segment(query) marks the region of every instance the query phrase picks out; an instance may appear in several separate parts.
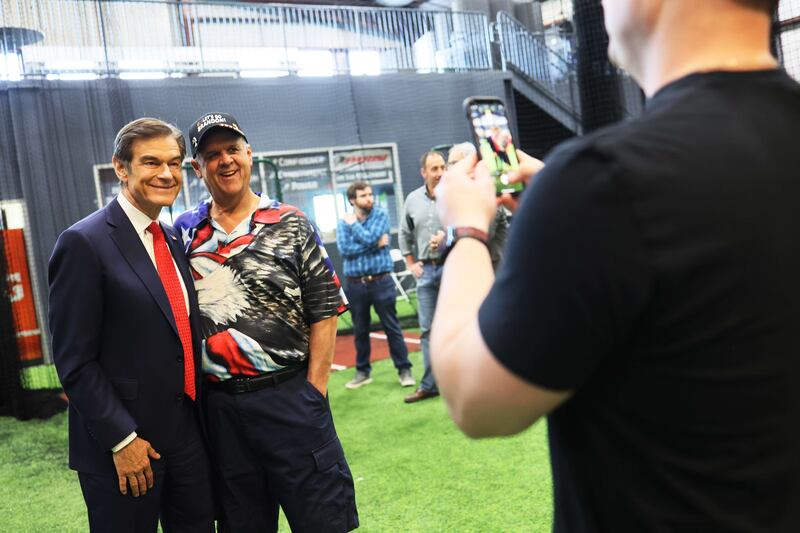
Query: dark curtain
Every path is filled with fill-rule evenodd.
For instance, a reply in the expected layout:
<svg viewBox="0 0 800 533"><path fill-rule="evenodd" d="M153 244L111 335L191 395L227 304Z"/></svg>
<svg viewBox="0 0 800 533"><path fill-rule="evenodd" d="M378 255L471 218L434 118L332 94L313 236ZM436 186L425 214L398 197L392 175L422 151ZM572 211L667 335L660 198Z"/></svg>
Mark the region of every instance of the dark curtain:
<svg viewBox="0 0 800 533"><path fill-rule="evenodd" d="M151 116L173 123L183 131L202 113L221 110L237 116L255 152L397 142L404 195L422 184L418 166L419 155L435 145L467 141L469 132L461 105L464 98L478 94L505 96L503 72L480 72L433 75L398 74L373 77L296 78L268 79L194 78L141 81L110 79L81 82L51 81L0 83L0 132L2 136L0 190L0 199L24 199L29 217L26 226L32 238L40 301L47 306L47 263L59 233L81 218L98 209L93 170L94 165L110 163L114 136L125 123L138 117ZM336 264L335 246L328 247ZM41 330L47 335L46 323Z"/></svg>

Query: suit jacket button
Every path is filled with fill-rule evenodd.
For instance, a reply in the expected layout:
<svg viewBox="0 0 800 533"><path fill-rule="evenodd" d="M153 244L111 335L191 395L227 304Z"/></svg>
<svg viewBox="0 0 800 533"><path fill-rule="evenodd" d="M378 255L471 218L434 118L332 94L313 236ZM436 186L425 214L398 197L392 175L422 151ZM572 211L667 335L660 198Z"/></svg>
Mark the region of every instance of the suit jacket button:
<svg viewBox="0 0 800 533"><path fill-rule="evenodd" d="M177 356L176 359L177 362L182 362L184 361L184 357L180 356Z"/></svg>
<svg viewBox="0 0 800 533"><path fill-rule="evenodd" d="M183 393L179 393L176 397L176 400L179 402L183 400Z"/></svg>

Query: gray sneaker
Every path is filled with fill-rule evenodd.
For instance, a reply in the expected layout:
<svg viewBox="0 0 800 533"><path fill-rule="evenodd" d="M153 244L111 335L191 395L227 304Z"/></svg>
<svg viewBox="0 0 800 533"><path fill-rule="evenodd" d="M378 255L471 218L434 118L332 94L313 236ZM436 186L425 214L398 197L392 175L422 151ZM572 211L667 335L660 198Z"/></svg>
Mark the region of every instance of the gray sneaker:
<svg viewBox="0 0 800 533"><path fill-rule="evenodd" d="M402 387L410 387L415 385L417 383L413 377L410 369L404 369L399 372L399 381Z"/></svg>
<svg viewBox="0 0 800 533"><path fill-rule="evenodd" d="M356 389L364 385L370 384L372 381L370 375L365 372L360 371L356 371L354 378L345 385L347 389Z"/></svg>

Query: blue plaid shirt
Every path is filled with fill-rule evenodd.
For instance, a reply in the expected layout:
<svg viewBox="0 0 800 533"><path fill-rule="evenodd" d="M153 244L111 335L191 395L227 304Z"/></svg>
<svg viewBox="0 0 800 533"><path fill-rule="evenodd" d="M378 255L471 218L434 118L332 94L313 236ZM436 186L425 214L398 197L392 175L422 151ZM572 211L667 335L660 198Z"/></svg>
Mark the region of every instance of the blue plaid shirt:
<svg viewBox="0 0 800 533"><path fill-rule="evenodd" d="M354 224L348 224L341 219L338 224L337 235L337 242L338 248L344 260L344 272L346 276L357 276L374 275L393 271L393 264L390 254L390 245L378 248L377 244L381 236L390 232L390 228L387 213L382 209L375 206L364 221L357 220Z"/></svg>

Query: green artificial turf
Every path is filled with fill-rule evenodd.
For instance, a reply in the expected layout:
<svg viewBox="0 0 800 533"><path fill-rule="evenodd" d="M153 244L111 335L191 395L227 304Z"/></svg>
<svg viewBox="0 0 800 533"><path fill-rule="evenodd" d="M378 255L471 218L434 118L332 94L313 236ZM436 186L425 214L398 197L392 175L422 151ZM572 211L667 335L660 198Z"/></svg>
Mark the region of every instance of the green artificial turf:
<svg viewBox="0 0 800 533"><path fill-rule="evenodd" d="M37 420L21 422L8 418L0 418L0 500L3 510L3 523L0 530L18 533L32 533L56 531L88 531L84 505L76 474L67 468L67 421L66 412L47 420Z"/></svg>
<svg viewBox="0 0 800 533"><path fill-rule="evenodd" d="M551 485L545 426L542 422L518 437L473 441L463 436L449 419L443 401L439 398L408 405L402 402L403 396L413 390L400 388L390 360L373 364L373 383L356 390L346 390L344 384L352 377L353 369L333 374L330 381L330 397L336 425L354 477L362 532L398 533L545 532L551 529ZM20 422L0 417L0 499L3 511L2 532L82 532L88 530L83 502L75 473L67 470L66 415L62 414L47 421ZM421 377L422 367L420 353L412 354L415 378ZM288 525L282 521L280 532L289 532Z"/></svg>

